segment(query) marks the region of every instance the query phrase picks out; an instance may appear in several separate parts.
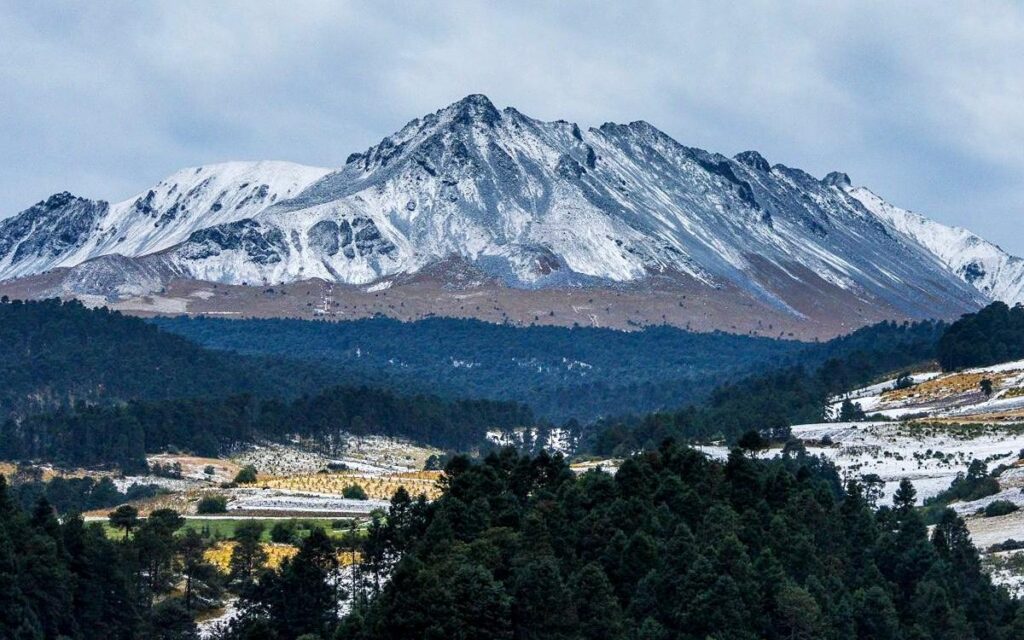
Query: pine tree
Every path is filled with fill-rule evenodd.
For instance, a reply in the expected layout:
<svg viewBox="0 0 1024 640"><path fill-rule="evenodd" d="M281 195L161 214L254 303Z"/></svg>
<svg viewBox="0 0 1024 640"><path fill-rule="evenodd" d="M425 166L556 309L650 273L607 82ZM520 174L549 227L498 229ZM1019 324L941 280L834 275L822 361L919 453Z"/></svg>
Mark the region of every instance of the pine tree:
<svg viewBox="0 0 1024 640"><path fill-rule="evenodd" d="M262 535L264 531L264 525L256 520L248 520L236 526L234 533L235 544L229 562L229 575L230 579L243 585L249 585L264 567L267 560L267 554L262 545Z"/></svg>
<svg viewBox="0 0 1024 640"><path fill-rule="evenodd" d="M592 562L583 567L573 578L571 584L572 602L579 620L578 631L583 638L596 640L600 639L615 640L623 637L625 628L621 610L613 588L607 576L598 563Z"/></svg>
<svg viewBox="0 0 1024 640"><path fill-rule="evenodd" d="M784 586L777 595L775 603L776 609L777 627L782 637L792 640L807 640L819 637L822 620L820 606L807 590L791 583Z"/></svg>
<svg viewBox="0 0 1024 640"><path fill-rule="evenodd" d="M200 578L208 564L205 560L204 555L207 546L206 542L198 532L190 528L177 541L177 550L180 555L182 573L185 578L185 587L184 602L185 608L191 610L193 606L194 583Z"/></svg>
<svg viewBox="0 0 1024 640"><path fill-rule="evenodd" d="M552 556L544 555L532 559L514 570L511 579L513 598L512 618L517 638L532 639L547 639L570 638L577 621L571 599L563 581L556 561Z"/></svg>
<svg viewBox="0 0 1024 640"><path fill-rule="evenodd" d="M917 493L911 481L904 477L900 482L898 487L893 497L894 508L899 512L904 513L908 512L913 509L916 503L916 497Z"/></svg>
<svg viewBox="0 0 1024 640"><path fill-rule="evenodd" d="M112 527L124 530L124 540L127 541L129 533L138 526L139 521L138 516L138 510L134 507L130 505L121 505L107 516Z"/></svg>

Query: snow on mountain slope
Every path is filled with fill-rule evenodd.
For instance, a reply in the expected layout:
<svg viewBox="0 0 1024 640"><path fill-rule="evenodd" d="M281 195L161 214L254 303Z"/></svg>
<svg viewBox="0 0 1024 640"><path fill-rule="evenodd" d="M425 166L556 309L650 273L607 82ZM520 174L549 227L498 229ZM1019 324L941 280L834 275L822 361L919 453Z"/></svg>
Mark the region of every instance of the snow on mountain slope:
<svg viewBox="0 0 1024 640"><path fill-rule="evenodd" d="M788 309L791 299L826 285L873 304L880 302L911 314L972 308L984 299L919 245L895 233L848 194L797 169L770 165L754 151L730 158L681 145L646 122L606 125L584 131L570 122L538 122L509 107L499 112L484 96L472 96L415 121L363 153L353 154L342 169L326 176L293 199L282 201L249 219L200 230L166 256L197 278L233 283L278 283L313 277L348 283L364 283L457 256L516 287L537 287L594 282L628 282L659 274L689 278L713 287L734 286L757 295L765 304Z"/></svg>
<svg viewBox="0 0 1024 640"><path fill-rule="evenodd" d="M66 194L58 194L14 217L0 222L0 279L36 273L63 266L72 266L103 255L139 256L163 250L181 242L197 229L250 217L279 200L291 197L326 174L329 170L283 162L231 162L180 170L141 194L116 204L82 199Z"/></svg>
<svg viewBox="0 0 1024 640"><path fill-rule="evenodd" d="M109 213L109 206L106 202L89 200L65 192L56 194L13 217L0 221L0 279L41 272L58 265L62 258L81 249L90 239L98 221Z"/></svg>
<svg viewBox="0 0 1024 640"><path fill-rule="evenodd" d="M1024 302L1024 259L1008 254L996 245L963 228L949 226L936 222L916 213L891 205L864 187L850 187L847 181L844 190L859 201L867 209L898 231L912 238L939 258L949 269L993 300L1001 300L1011 305Z"/></svg>
<svg viewBox="0 0 1024 640"><path fill-rule="evenodd" d="M950 261L886 216L886 208L858 195L838 173L820 180L797 169L771 164L753 150L731 158L682 145L648 123L610 124L584 130L569 121L539 122L509 107L499 111L485 96L473 95L412 122L364 152L352 154L336 172L282 163L235 163L185 170L135 198L114 206L61 194L0 225L0 280L64 266L73 267L62 279L61 292L95 295L138 295L179 278L254 285L287 283L314 278L360 286L397 275L428 274L446 277L438 265L461 264L504 286L527 291L569 286L642 287L650 280L732 297L735 303L798 317L950 317L982 305L1001 288L975 289Z"/></svg>

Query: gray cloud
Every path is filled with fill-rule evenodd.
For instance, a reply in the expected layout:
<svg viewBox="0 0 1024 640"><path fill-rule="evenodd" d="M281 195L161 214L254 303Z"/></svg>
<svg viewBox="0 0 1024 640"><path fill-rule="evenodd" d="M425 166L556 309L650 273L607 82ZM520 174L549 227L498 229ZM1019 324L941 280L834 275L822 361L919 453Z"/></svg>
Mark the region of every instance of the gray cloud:
<svg viewBox="0 0 1024 640"><path fill-rule="evenodd" d="M1024 249L1024 167L1024 5L1012 1L968 4L923 2L652 3L298 2L28 3L0 0L0 216L10 215L55 191L67 189L90 197L124 199L180 167L231 159L281 159L333 167L414 118L475 91L543 119L566 118L592 127L607 121L648 120L681 142L729 154L754 147L770 159L820 175L839 168L893 202L949 223L964 225L1020 254Z"/></svg>

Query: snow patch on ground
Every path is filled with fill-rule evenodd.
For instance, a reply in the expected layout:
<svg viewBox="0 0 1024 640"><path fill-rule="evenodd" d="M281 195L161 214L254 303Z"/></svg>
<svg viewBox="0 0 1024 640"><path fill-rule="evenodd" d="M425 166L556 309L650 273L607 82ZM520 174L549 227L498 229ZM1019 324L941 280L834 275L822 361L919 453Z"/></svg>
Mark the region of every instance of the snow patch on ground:
<svg viewBox="0 0 1024 640"><path fill-rule="evenodd" d="M321 494L308 492L283 491L264 489L247 489L233 492L233 499L228 505L229 511L252 511L261 512L305 513L316 514L333 513L349 515L367 515L375 509L387 509L389 502L377 500L356 500L343 498L334 494Z"/></svg>
<svg viewBox="0 0 1024 640"><path fill-rule="evenodd" d="M1024 359L983 367L979 367L956 372L929 371L912 375L912 386L896 390L896 379L888 380L831 398L825 414L831 417L839 416L843 402L849 400L859 405L866 414L895 419L910 416L933 419L953 419L967 421L1010 423L1024 421ZM988 397L982 392L981 381L986 379L992 383L992 393Z"/></svg>
<svg viewBox="0 0 1024 640"><path fill-rule="evenodd" d="M809 453L826 457L833 462L845 477L858 478L868 474L877 474L885 483L882 500L888 500L902 478L914 481L920 503L947 488L959 472L964 472L974 459L984 460L989 468L1016 461L1018 453L1024 446L1024 429L998 426L986 427L962 427L958 425L923 425L877 422L848 422L799 425L792 428L793 436L803 441Z"/></svg>
<svg viewBox="0 0 1024 640"><path fill-rule="evenodd" d="M529 445L541 445L545 449L554 453L560 453L564 455L569 455L575 450L576 444L574 435L568 430L560 428L551 428L546 435L538 428L521 428L507 431L493 430L487 432L486 439L500 446L507 446L519 448ZM538 438L543 438L543 442L537 442Z"/></svg>

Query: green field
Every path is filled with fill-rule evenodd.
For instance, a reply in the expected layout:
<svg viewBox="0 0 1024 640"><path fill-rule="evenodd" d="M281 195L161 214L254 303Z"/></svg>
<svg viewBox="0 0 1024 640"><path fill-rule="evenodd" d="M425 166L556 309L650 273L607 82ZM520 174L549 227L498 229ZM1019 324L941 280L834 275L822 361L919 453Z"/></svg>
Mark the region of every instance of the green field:
<svg viewBox="0 0 1024 640"><path fill-rule="evenodd" d="M229 539L233 537L235 529L240 523L255 520L264 523L263 542L271 542L270 530L276 524L283 522L293 522L297 525L296 532L299 537L304 537L313 529L317 527L323 528L331 537L340 538L349 530L349 520L343 519L317 518L278 518L264 519L258 518L218 519L186 518L186 524L178 531L179 535L188 529L193 529L207 537L218 539ZM123 536L123 530L113 528L108 521L95 521L101 525L109 538L120 540ZM331 525L337 522L343 523L339 528L335 528Z"/></svg>

